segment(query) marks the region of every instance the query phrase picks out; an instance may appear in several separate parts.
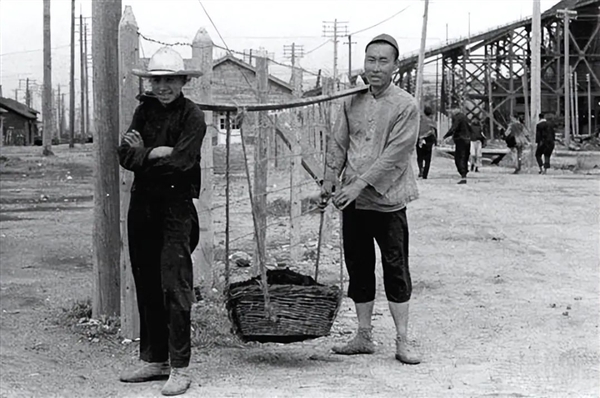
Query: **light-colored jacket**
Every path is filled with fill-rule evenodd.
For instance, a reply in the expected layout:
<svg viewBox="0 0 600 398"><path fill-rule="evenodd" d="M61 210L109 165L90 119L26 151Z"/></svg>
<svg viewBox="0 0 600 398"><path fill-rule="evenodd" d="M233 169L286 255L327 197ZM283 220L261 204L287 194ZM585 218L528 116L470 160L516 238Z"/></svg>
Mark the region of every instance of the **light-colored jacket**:
<svg viewBox="0 0 600 398"><path fill-rule="evenodd" d="M356 209L389 212L400 210L419 196L415 177L412 167L412 159L418 136L419 110L415 98L395 85L391 85L375 98L370 91L357 94L345 100L338 116L328 150L327 159L326 179L333 180L341 176L343 186L351 184L357 177L369 184L356 199Z"/></svg>

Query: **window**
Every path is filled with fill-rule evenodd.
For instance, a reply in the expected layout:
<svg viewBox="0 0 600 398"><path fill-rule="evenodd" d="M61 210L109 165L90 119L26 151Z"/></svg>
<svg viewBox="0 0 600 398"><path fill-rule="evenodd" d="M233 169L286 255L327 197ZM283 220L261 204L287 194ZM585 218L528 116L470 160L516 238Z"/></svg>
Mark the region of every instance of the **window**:
<svg viewBox="0 0 600 398"><path fill-rule="evenodd" d="M219 112L218 114L219 130L224 131L226 131L226 112ZM231 129L234 130L239 130L239 127L236 121L236 114L238 113L232 112L230 114L230 121Z"/></svg>

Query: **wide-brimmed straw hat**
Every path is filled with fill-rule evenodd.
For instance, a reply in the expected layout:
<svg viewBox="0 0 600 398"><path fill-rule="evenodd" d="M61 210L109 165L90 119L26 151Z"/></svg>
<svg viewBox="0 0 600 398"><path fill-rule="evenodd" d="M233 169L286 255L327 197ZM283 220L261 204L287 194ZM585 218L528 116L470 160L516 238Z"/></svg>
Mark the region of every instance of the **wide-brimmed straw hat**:
<svg viewBox="0 0 600 398"><path fill-rule="evenodd" d="M199 70L185 70L184 60L178 52L169 47L162 47L151 57L146 70L136 69L132 69L132 73L137 76L149 78L151 77L170 76L177 76L198 77L202 76L203 72Z"/></svg>

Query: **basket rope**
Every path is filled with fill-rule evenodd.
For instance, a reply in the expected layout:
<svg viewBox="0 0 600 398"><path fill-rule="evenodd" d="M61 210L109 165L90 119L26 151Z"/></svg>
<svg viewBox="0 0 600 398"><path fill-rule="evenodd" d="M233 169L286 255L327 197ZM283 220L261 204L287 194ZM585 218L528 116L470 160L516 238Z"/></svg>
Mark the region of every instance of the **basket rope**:
<svg viewBox="0 0 600 398"><path fill-rule="evenodd" d="M226 253L225 266L225 288L224 293L227 298L229 296L230 282L230 268L229 253L230 235L229 231L230 227L230 183L231 129L230 112L227 110L225 119L226 131L226 166L225 170L226 178L225 197L226 201L225 208L225 249ZM252 191L250 173L248 165L248 158L246 146L246 139L243 126L243 121L245 113L245 108L238 108L238 113L236 117L236 121L240 128L240 135L244 160L245 171L253 220L253 225L257 238L259 234L257 219L258 216ZM267 280L267 270L265 264L264 251L262 246L264 243L261 239L257 239L258 252L259 256L258 261L258 265L261 276L260 284L265 303L264 307L268 318L272 317L272 312L269 288ZM325 209L320 209L320 217L317 248L317 253L315 265L315 281L317 281L323 240L323 234L325 214ZM340 292L343 292L343 259L342 232L340 228L340 258L339 262L340 268ZM327 140L325 140L324 169L327 167ZM328 129L331 131L329 112L327 112ZM340 213L340 225L341 227L342 218Z"/></svg>

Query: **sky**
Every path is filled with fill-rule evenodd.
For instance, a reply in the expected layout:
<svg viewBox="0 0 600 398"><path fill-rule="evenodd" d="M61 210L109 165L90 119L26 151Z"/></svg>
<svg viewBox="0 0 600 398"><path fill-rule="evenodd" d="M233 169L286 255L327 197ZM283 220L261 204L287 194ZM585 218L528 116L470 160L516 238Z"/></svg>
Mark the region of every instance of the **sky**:
<svg viewBox="0 0 600 398"><path fill-rule="evenodd" d="M359 69L362 65L365 46L371 38L380 33L389 33L397 39L402 55L419 50L423 16L424 0L224 0L122 0L123 7L131 6L142 34L160 41L190 43L200 27L206 28L214 43L238 51L263 48L278 62L289 64L291 60L284 58L284 46L294 44L303 48L305 56L297 62L309 72L316 73L320 68L325 76L333 75L334 45L323 33L324 22L332 22L337 19L342 32L351 33L353 42L351 56L353 69ZM25 88L25 79L29 78L34 88L43 83L43 0L0 0L0 82L4 96L14 98L16 88ZM450 40L478 33L530 16L533 8L533 0L430 0L427 33L427 47L439 46ZM70 65L70 0L51 0L51 10L53 85L67 93ZM338 75L347 73L349 56L347 37L340 37L338 48ZM76 14L91 17L91 0L76 0ZM141 40L141 53L148 58L159 48L159 44ZM285 80L289 80L289 68L271 65L271 73ZM186 58L191 56L191 47L177 45L177 50ZM555 4L559 0L541 0L542 12ZM79 87L79 51L76 47L76 87ZM214 55L215 59L225 54L223 50L216 49ZM24 91L16 91L20 100L24 99ZM88 44L91 50L91 38Z"/></svg>

